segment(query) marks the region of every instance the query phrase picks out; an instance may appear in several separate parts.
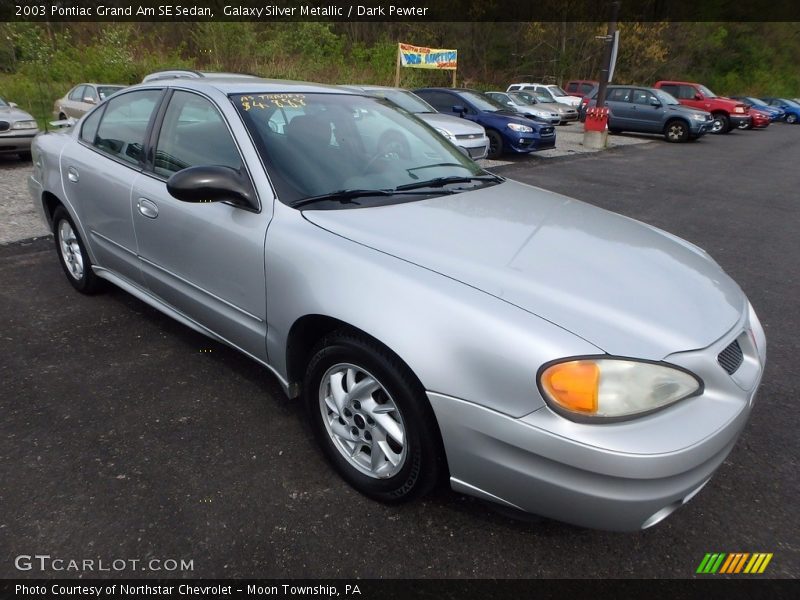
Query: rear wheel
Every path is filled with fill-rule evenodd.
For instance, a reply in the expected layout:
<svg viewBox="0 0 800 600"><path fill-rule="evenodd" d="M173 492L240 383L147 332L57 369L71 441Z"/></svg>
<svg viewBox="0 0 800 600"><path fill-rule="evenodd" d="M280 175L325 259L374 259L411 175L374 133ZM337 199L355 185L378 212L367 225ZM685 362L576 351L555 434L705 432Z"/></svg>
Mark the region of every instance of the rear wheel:
<svg viewBox="0 0 800 600"><path fill-rule="evenodd" d="M86 294L94 294L101 290L102 282L95 274L92 269L92 264L78 231L66 210L62 207L58 207L55 211L53 217L53 230L55 238L56 250L62 267L71 285L80 292Z"/></svg>
<svg viewBox="0 0 800 600"><path fill-rule="evenodd" d="M315 435L324 452L341 476L358 491L376 500L395 503L412 499L429 491L437 481L443 465L440 448L440 436L433 414L422 387L399 359L368 337L345 329L325 337L318 345L305 374L303 392Z"/></svg>
<svg viewBox="0 0 800 600"><path fill-rule="evenodd" d="M788 114L785 119L786 123L792 124L797 123L798 119L797 115L793 114Z"/></svg>
<svg viewBox="0 0 800 600"><path fill-rule="evenodd" d="M685 122L678 120L674 120L669 122L668 122L665 128L664 134L666 141L675 143L688 141L689 135L689 129Z"/></svg>
<svg viewBox="0 0 800 600"><path fill-rule="evenodd" d="M727 115L721 113L717 113L713 115L714 119L711 129L711 133L718 134L727 134L730 130L730 121Z"/></svg>
<svg viewBox="0 0 800 600"><path fill-rule="evenodd" d="M491 130L486 131L490 143L489 147L488 158L493 159L499 158L503 153L503 141L501 136L498 132Z"/></svg>

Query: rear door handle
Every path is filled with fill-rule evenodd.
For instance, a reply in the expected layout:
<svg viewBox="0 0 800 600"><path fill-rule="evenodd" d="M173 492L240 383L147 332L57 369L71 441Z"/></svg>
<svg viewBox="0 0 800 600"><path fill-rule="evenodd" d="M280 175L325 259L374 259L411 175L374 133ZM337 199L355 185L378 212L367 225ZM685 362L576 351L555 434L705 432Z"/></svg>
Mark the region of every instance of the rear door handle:
<svg viewBox="0 0 800 600"><path fill-rule="evenodd" d="M158 215L158 209L157 205L153 202L145 198L139 198L137 202L137 207L139 212L144 216L148 218L155 219Z"/></svg>
<svg viewBox="0 0 800 600"><path fill-rule="evenodd" d="M67 171L67 177L69 181L73 183L77 183L79 180L79 174L77 170L73 167L69 167Z"/></svg>

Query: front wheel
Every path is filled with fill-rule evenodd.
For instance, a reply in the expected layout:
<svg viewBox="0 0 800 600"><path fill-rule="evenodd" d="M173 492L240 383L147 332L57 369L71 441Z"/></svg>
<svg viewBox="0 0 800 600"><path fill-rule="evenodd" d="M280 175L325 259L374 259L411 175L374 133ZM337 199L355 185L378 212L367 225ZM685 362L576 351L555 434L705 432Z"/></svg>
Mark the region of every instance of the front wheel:
<svg viewBox="0 0 800 600"><path fill-rule="evenodd" d="M685 122L679 121L671 121L666 126L664 134L666 141L675 143L688 141L689 136L689 129Z"/></svg>
<svg viewBox="0 0 800 600"><path fill-rule="evenodd" d="M711 133L716 134L727 134L730 130L730 121L727 115L719 113L714 115L714 120L711 129Z"/></svg>
<svg viewBox="0 0 800 600"><path fill-rule="evenodd" d="M342 330L328 336L319 343L307 369L304 381L304 396L315 435L325 454L342 477L356 490L376 500L393 503L409 500L428 492L437 481L442 468L440 437L433 413L421 386L398 358L368 337Z"/></svg>
<svg viewBox="0 0 800 600"><path fill-rule="evenodd" d="M499 159L503 153L503 143L502 136L498 132L491 130L487 130L487 136L489 139L490 144L488 154L488 158L493 159Z"/></svg>
<svg viewBox="0 0 800 600"><path fill-rule="evenodd" d="M53 217L53 230L55 238L56 248L60 263L71 285L80 292L86 294L94 294L102 289L102 281L95 274L92 269L92 264L78 231L66 210L62 207L58 207L55 211Z"/></svg>
<svg viewBox="0 0 800 600"><path fill-rule="evenodd" d="M798 119L797 115L793 114L788 114L785 119L786 123L793 124L797 123Z"/></svg>

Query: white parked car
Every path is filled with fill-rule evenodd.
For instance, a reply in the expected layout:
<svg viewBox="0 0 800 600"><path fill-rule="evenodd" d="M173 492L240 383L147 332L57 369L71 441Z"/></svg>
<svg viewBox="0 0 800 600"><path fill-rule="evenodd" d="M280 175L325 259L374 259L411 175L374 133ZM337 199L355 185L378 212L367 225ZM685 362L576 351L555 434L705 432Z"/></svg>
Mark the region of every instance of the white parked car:
<svg viewBox="0 0 800 600"><path fill-rule="evenodd" d="M569 95L561 88L557 85L552 84L530 83L518 83L510 85L507 89L506 92L531 90L538 91L545 90L551 95L556 102L562 103L574 107L579 107L582 97Z"/></svg>

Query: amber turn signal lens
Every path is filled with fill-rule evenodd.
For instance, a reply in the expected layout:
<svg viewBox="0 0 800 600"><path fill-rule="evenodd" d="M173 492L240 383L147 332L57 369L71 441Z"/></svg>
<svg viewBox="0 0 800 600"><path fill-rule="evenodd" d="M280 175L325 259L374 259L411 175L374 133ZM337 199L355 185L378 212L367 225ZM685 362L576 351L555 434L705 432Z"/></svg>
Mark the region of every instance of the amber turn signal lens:
<svg viewBox="0 0 800 600"><path fill-rule="evenodd" d="M575 412L587 414L595 414L598 409L598 393L600 373L600 369L596 362L576 360L553 365L547 368L542 374L540 380L544 389L552 399L566 409Z"/></svg>

